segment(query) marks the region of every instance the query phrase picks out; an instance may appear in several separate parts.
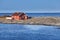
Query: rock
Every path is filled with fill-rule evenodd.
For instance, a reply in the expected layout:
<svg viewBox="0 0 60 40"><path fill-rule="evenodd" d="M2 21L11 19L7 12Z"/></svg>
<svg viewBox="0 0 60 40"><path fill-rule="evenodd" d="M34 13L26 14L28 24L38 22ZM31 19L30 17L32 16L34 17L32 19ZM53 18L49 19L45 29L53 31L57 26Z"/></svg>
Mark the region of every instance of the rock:
<svg viewBox="0 0 60 40"><path fill-rule="evenodd" d="M15 20L7 20L4 18L0 18L0 23L12 23L25 24L31 24L44 25L60 25L60 17L36 17L26 20L17 20L19 21Z"/></svg>

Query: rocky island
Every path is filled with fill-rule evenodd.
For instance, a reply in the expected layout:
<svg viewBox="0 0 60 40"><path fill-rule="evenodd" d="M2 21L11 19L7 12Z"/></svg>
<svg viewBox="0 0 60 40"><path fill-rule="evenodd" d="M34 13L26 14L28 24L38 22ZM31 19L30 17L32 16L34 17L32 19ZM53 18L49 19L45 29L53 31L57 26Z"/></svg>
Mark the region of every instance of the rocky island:
<svg viewBox="0 0 60 40"><path fill-rule="evenodd" d="M0 23L6 23L6 24L30 24L30 25L57 25L57 26L60 26L60 17L50 17L48 16L48 17L33 17L31 18L31 17L29 17L24 14L24 16L22 16L22 17L21 16L17 16L17 14L15 14L15 17L12 18L11 16L0 16ZM21 17L20 20L19 17ZM16 16L17 16L17 17ZM16 17L16 18L15 17Z"/></svg>

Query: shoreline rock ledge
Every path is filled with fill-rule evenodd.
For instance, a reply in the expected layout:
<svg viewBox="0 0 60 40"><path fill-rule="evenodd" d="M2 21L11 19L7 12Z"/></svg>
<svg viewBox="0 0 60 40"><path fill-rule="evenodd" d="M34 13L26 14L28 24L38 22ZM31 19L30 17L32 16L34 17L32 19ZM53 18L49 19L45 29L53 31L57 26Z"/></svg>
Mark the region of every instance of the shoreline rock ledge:
<svg viewBox="0 0 60 40"><path fill-rule="evenodd" d="M25 20L8 20L4 18L0 18L0 23L13 24L25 24L38 25L55 25L60 26L60 17L32 17L31 19Z"/></svg>

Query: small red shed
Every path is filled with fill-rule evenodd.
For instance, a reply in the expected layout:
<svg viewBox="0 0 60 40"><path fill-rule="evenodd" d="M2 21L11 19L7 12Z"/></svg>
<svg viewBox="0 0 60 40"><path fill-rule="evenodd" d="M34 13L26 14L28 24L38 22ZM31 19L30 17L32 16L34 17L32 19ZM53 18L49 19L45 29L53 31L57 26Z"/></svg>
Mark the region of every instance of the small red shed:
<svg viewBox="0 0 60 40"><path fill-rule="evenodd" d="M28 16L24 13L20 12L16 12L12 15L12 19L15 20L27 20L28 18Z"/></svg>

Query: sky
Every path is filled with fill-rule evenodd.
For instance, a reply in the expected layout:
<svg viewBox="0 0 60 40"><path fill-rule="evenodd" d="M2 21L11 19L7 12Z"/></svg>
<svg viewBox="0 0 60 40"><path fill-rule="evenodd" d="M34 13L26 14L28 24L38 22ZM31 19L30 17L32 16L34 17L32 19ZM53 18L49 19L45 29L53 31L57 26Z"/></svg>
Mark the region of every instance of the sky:
<svg viewBox="0 0 60 40"><path fill-rule="evenodd" d="M12 12L17 11L30 12L60 12L60 0L0 0L0 12Z"/></svg>

